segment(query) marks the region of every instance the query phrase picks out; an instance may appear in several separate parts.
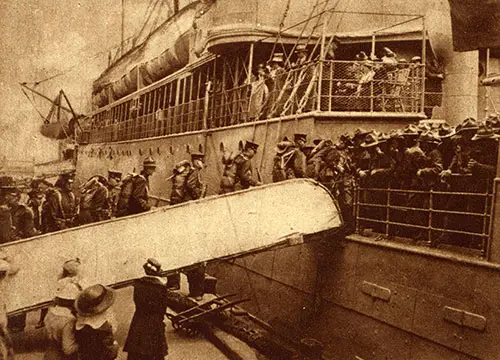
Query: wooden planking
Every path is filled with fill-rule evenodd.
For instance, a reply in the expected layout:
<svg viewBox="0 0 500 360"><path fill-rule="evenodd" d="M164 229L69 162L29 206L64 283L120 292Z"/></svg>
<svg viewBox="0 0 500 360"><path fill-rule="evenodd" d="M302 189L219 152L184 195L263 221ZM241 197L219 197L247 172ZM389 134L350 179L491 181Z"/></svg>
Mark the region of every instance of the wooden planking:
<svg viewBox="0 0 500 360"><path fill-rule="evenodd" d="M285 238L302 239L293 234L311 234L340 227L342 223L336 204L327 190L312 180L299 179L266 185L221 196L217 196L175 206L156 209L149 212L66 230L0 246L21 266L21 272L5 281L5 300L10 311L32 306L52 299L56 281L60 273L63 260L78 257L82 260L85 279L90 283L95 282L110 284L123 282L142 275L142 265L147 257L156 257L162 262L164 270L177 269L201 262L248 252L282 242Z"/></svg>

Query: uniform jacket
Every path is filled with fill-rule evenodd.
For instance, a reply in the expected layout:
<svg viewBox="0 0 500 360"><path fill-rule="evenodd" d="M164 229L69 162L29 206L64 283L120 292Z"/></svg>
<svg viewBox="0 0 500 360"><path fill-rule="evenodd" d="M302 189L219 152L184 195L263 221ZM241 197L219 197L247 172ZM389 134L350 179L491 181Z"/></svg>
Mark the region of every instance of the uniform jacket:
<svg viewBox="0 0 500 360"><path fill-rule="evenodd" d="M39 199L36 197L34 193L30 193L29 195L30 197L28 201L27 205L32 209L34 217L34 226L37 230L42 231L43 227L42 226L42 210L45 202L45 198Z"/></svg>
<svg viewBox="0 0 500 360"><path fill-rule="evenodd" d="M80 224L90 223L104 220L108 218L108 211L109 205L108 200L109 194L108 190L104 185L99 182L98 181L94 188L90 189L89 191L82 195L82 199L80 207L80 212L79 216Z"/></svg>
<svg viewBox="0 0 500 360"><path fill-rule="evenodd" d="M11 241L13 240L12 221L11 211L4 205L0 207L0 244L6 243Z"/></svg>
<svg viewBox="0 0 500 360"><path fill-rule="evenodd" d="M72 226L74 218L76 215L76 201L74 193L71 191L67 192L59 189L53 189L47 196L46 202L44 207L43 214L44 229L48 232L56 231L68 228Z"/></svg>
<svg viewBox="0 0 500 360"><path fill-rule="evenodd" d="M301 178L305 177L306 169L306 162L307 160L305 154L299 149L295 149L292 166L287 177L288 179L293 178Z"/></svg>
<svg viewBox="0 0 500 360"><path fill-rule="evenodd" d="M12 222L14 229L14 239L19 239L28 238L35 235L36 233L34 226L34 218L33 211L26 205L22 204L18 204L11 210Z"/></svg>
<svg viewBox="0 0 500 360"><path fill-rule="evenodd" d="M430 188L434 186L438 181L439 175L443 169L443 162L441 152L437 149L433 149L426 155L424 164L419 170L421 175L420 176L423 182L423 186L426 188Z"/></svg>
<svg viewBox="0 0 500 360"><path fill-rule="evenodd" d="M235 183L240 183L242 188L245 189L249 188L251 186L256 186L256 182L253 178L252 161L242 154L239 154L234 161L236 165L236 179Z"/></svg>
<svg viewBox="0 0 500 360"><path fill-rule="evenodd" d="M149 199L148 195L149 187L149 179L142 173L139 175L134 177L133 182L133 188L132 193L129 200L129 210L128 214L135 214L143 212L150 210Z"/></svg>
<svg viewBox="0 0 500 360"><path fill-rule="evenodd" d="M191 167L187 167L179 173L176 173L172 180L172 189L170 203L172 205L188 201L193 200L199 199L202 195L204 186L201 181L200 174L200 170L196 168Z"/></svg>
<svg viewBox="0 0 500 360"><path fill-rule="evenodd" d="M167 288L157 277L146 276L135 281L134 286L134 295L135 311L124 347L124 351L130 353L134 353L146 355L153 357L161 357L168 354L168 348L165 336L165 325L163 321L165 316L167 305Z"/></svg>

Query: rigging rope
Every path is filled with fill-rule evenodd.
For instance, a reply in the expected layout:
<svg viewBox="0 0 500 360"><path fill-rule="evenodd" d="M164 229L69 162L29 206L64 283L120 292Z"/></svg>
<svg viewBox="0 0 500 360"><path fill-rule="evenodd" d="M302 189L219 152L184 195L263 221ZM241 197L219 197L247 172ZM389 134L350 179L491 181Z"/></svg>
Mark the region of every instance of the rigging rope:
<svg viewBox="0 0 500 360"><path fill-rule="evenodd" d="M23 93L26 97L33 107L44 121L45 123L45 118L37 108L32 100L28 95L22 87L21 89Z"/></svg>

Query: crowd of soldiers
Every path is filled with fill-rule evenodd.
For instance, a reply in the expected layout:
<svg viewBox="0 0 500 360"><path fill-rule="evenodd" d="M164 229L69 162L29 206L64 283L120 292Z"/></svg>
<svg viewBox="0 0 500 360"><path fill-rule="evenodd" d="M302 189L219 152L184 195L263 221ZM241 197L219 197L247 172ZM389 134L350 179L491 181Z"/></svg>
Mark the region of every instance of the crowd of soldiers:
<svg viewBox="0 0 500 360"><path fill-rule="evenodd" d="M366 205L358 215L360 218L373 220L361 222L362 226L373 229L377 232L386 233L386 221L412 224L423 227L428 225L428 214L417 209L428 209L430 198L426 192L432 189L442 195L434 198L434 209L483 213L486 205L485 200L478 202L476 195L466 199L459 196L448 196L442 192L491 192L496 169L500 120L498 114L492 114L480 123L470 117L454 128L443 122L421 122L417 125L409 125L402 129L395 129L387 133L358 129L352 134L343 134L336 143L328 139L315 139L311 145L307 144L307 134L295 134L293 142L285 138L277 146L273 170L273 181L302 177L313 178L327 187L337 196L345 222L350 231L354 230L354 215L353 211L355 188L372 189L361 192L358 202ZM437 215L432 226L451 230L450 223L464 223L463 219L454 218L450 215ZM409 230L410 226L393 227L390 235L403 234L410 237L428 239L428 232ZM475 219L464 221L470 227L454 229L478 232ZM408 209L394 212L387 218L387 204ZM395 192L389 203L387 193L377 189L398 189L407 191ZM448 238L450 234L445 231L438 234L443 238Z"/></svg>

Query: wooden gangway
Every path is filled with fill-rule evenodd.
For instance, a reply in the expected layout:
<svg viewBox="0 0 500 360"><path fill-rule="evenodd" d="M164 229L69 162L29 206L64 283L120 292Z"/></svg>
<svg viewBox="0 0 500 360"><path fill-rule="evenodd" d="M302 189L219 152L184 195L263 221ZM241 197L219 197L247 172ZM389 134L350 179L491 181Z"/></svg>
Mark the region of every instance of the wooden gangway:
<svg viewBox="0 0 500 360"><path fill-rule="evenodd" d="M160 260L165 270L177 270L203 262L235 257L259 251L275 246L301 243L305 235L314 234L342 227L342 220L335 199L323 186L310 179L296 179L262 186L224 195L210 197L174 206L158 208L149 212L82 226L1 245L0 249L6 252L22 268L17 274L4 280L2 295L6 302L8 311L26 311L52 300L64 260L77 257L81 259L85 283L122 284L143 275L142 265L149 256Z"/></svg>

